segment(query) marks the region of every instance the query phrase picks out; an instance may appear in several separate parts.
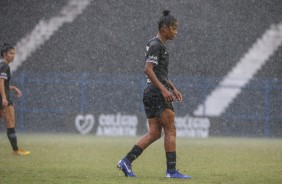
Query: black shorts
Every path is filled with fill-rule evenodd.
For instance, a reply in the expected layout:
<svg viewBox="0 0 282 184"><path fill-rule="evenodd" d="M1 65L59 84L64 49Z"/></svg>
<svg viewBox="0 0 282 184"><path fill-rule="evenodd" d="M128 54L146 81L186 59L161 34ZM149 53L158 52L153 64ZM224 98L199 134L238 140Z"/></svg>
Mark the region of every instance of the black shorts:
<svg viewBox="0 0 282 184"><path fill-rule="evenodd" d="M174 111L174 109L172 103L173 102L166 102L164 98L160 91L155 87L152 85L148 85L148 87L144 90L143 97L143 102L146 115L148 119L152 118L159 117L162 112L166 109L170 109Z"/></svg>

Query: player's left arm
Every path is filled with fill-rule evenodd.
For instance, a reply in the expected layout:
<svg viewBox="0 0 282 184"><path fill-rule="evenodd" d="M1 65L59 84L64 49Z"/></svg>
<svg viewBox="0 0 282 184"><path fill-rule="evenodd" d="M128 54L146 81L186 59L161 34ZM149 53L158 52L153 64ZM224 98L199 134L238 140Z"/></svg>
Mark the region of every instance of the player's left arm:
<svg viewBox="0 0 282 184"><path fill-rule="evenodd" d="M182 102L183 98L182 94L179 92L172 82L173 81L168 80L169 87L172 91L177 101L178 101Z"/></svg>
<svg viewBox="0 0 282 184"><path fill-rule="evenodd" d="M15 86L10 85L9 88L10 89L8 90L15 91L17 97L21 97L22 95L22 93L20 89Z"/></svg>

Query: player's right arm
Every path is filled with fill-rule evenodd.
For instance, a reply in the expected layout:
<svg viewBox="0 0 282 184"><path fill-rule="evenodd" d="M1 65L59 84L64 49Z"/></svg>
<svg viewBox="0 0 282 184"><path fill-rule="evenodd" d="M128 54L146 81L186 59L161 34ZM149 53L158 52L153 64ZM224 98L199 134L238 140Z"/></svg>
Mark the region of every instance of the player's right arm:
<svg viewBox="0 0 282 184"><path fill-rule="evenodd" d="M150 80L161 92L166 101L173 101L173 96L164 86L159 80L156 75L153 69L154 65L152 62L146 62L144 72Z"/></svg>
<svg viewBox="0 0 282 184"><path fill-rule="evenodd" d="M4 78L0 78L0 92L2 99L2 106L7 106L8 104L8 102L6 96L5 90L4 83L6 79Z"/></svg>

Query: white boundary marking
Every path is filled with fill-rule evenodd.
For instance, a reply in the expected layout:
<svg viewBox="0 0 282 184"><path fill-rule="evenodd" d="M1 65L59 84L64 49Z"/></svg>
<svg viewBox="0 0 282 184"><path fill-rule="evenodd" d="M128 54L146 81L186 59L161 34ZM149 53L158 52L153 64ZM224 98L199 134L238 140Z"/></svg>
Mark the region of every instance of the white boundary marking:
<svg viewBox="0 0 282 184"><path fill-rule="evenodd" d="M21 64L33 53L51 37L64 23L69 23L73 21L78 15L82 13L85 8L90 4L90 0L69 0L68 4L62 8L58 15L54 17L53 17L47 21L43 20L40 20L31 33L27 35L18 42L15 47L17 53L14 60L10 65L11 71L12 72L16 71Z"/></svg>
<svg viewBox="0 0 282 184"><path fill-rule="evenodd" d="M267 61L270 57L279 47L282 43L282 22L272 26L266 31L262 37L257 40L249 50L237 64L224 78L219 84L211 93L206 99L204 103L199 105L197 109L194 111L194 115L201 116L220 116L241 91L242 89L262 67ZM236 86L236 88L229 88L226 86Z"/></svg>

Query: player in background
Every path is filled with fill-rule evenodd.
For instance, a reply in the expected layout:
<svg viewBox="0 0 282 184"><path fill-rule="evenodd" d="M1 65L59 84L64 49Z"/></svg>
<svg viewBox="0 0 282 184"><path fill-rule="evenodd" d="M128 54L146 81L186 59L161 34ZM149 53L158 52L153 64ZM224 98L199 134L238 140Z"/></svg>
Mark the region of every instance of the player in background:
<svg viewBox="0 0 282 184"><path fill-rule="evenodd" d="M7 129L7 135L10 142L13 150L13 154L18 155L24 155L26 156L30 154L30 152L20 148L18 148L17 141L17 139L15 129L15 119L14 108L13 103L10 97L10 91L15 91L17 97L20 97L22 94L20 90L16 87L9 84L11 77L9 63L13 62L15 55L15 48L9 44L5 43L3 47L1 48L0 69L0 116L5 120Z"/></svg>
<svg viewBox="0 0 282 184"><path fill-rule="evenodd" d="M176 131L174 121L174 109L172 105L173 100L182 102L182 95L168 78L169 55L165 45L167 40L173 40L177 33L178 21L171 15L170 15L168 10L164 10L163 14L158 23L158 32L157 36L150 40L146 47L145 62L146 60L144 72L147 76L148 87L144 90L143 99L144 106L149 125L148 133L141 137L126 156L118 162L117 167L121 169L124 172L125 176L132 177L136 177L131 168L131 163L141 155L141 154L148 146L161 137L162 127L164 130L164 147L166 154L166 165L167 163L166 177L171 178L188 179L192 177L182 174L176 170Z"/></svg>

